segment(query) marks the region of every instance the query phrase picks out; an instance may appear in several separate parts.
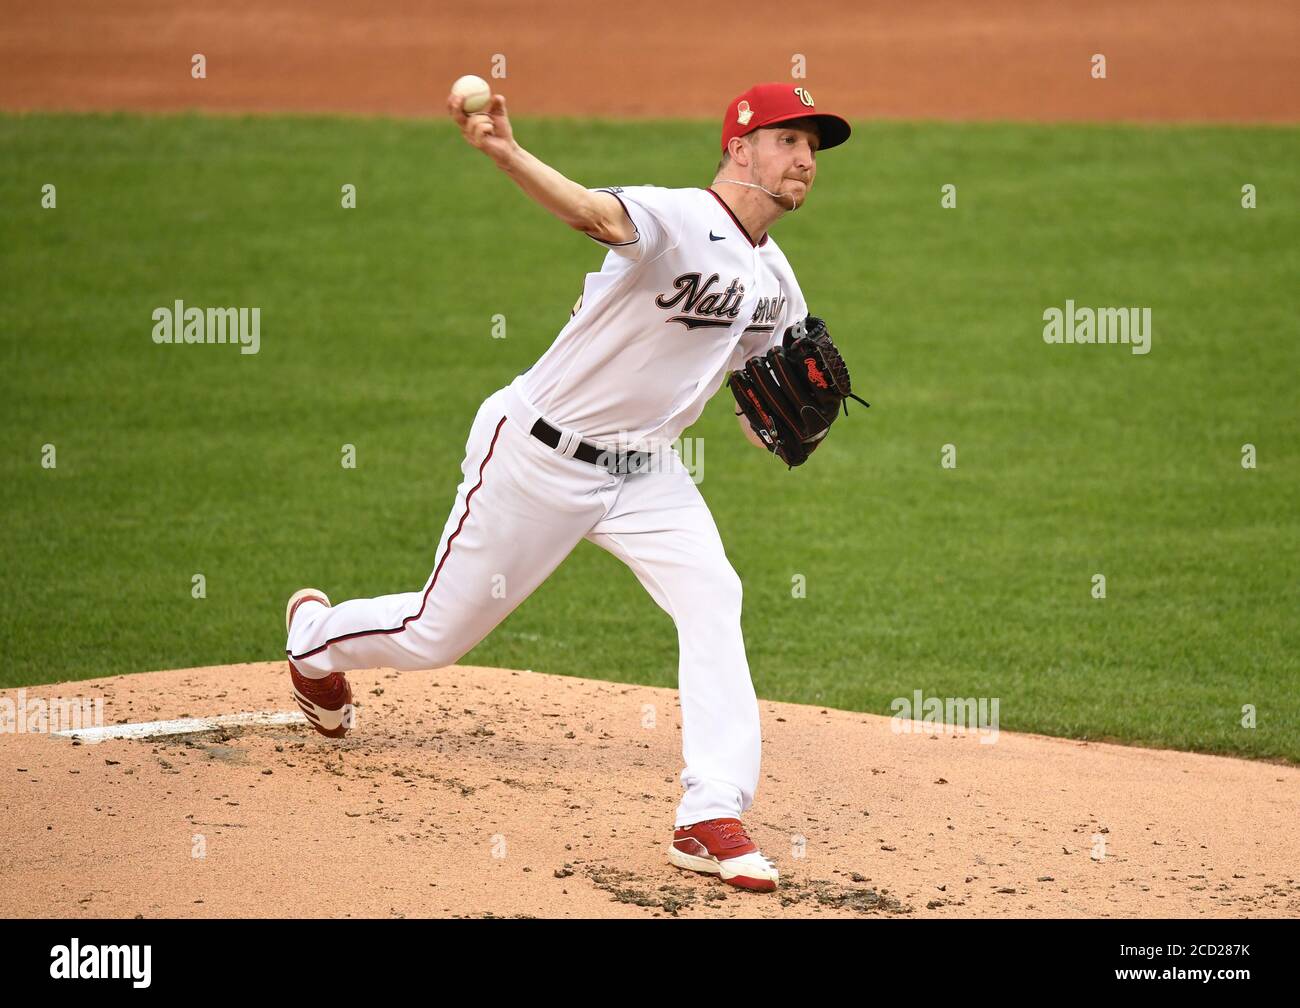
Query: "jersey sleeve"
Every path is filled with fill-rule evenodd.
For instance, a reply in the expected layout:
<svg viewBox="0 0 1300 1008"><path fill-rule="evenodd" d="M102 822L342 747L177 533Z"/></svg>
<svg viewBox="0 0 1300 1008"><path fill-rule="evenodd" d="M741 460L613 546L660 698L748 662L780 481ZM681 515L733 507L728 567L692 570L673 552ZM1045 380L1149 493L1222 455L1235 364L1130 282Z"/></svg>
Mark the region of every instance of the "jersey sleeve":
<svg viewBox="0 0 1300 1008"><path fill-rule="evenodd" d="M622 243L610 243L588 235L594 241L624 258L636 262L647 262L677 246L681 235L683 214L682 202L671 189L646 185L625 187L615 186L592 190L611 193L618 199L634 226L636 233L630 241Z"/></svg>

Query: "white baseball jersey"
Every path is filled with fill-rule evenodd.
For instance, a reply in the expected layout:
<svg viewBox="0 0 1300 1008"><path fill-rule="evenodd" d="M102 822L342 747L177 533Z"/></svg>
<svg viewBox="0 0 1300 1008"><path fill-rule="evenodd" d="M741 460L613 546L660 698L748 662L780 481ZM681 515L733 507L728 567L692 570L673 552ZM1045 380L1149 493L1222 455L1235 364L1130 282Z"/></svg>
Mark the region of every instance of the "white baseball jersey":
<svg viewBox="0 0 1300 1008"><path fill-rule="evenodd" d="M635 227L635 237L625 244L599 243L610 249L599 273L589 273L570 319L541 358L513 382L515 390L553 424L606 447L657 448L674 441L700 414L728 371L742 367L745 360L779 342L786 328L807 315L807 306L788 261L770 234L755 243L715 191L698 188L672 189L647 185L603 188L621 201Z"/></svg>

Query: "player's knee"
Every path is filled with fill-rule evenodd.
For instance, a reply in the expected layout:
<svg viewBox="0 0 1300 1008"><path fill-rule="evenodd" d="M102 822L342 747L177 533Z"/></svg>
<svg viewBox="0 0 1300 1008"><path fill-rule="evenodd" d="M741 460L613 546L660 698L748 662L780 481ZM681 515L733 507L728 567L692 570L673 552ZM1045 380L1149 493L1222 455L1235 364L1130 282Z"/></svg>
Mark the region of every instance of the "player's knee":
<svg viewBox="0 0 1300 1008"><path fill-rule="evenodd" d="M454 665L467 653L468 649L463 650L453 647L442 646L428 649L423 656L423 668L436 669Z"/></svg>
<svg viewBox="0 0 1300 1008"><path fill-rule="evenodd" d="M406 630L403 653L399 660L405 662L403 670L413 670L436 669L456 664L473 645L444 632L438 632L431 628L413 624Z"/></svg>
<svg viewBox="0 0 1300 1008"><path fill-rule="evenodd" d="M707 605L716 612L739 618L743 597L743 585L737 573L729 564L724 564L716 569L712 576L704 580Z"/></svg>
<svg viewBox="0 0 1300 1008"><path fill-rule="evenodd" d="M738 574L729 566L730 594L738 610L743 602L743 584Z"/></svg>

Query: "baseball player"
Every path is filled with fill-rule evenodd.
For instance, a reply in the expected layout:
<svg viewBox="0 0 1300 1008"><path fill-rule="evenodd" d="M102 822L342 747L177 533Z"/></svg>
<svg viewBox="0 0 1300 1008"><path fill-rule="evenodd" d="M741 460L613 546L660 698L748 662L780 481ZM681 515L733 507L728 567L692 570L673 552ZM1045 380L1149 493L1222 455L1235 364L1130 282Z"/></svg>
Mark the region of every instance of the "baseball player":
<svg viewBox="0 0 1300 1008"><path fill-rule="evenodd" d="M739 818L753 803L760 772L760 717L741 632L742 583L729 562L712 516L672 443L696 420L729 371L743 375L755 356L786 366L792 333L810 347L808 308L788 261L768 232L777 219L804 206L815 179L818 153L845 142L851 130L844 118L817 110L807 88L766 82L730 102L721 133L722 160L708 188L667 189L651 185L586 189L527 152L514 139L503 95L494 95L485 112L466 116L459 96L448 96L448 109L469 144L486 155L542 208L608 250L599 272L589 273L567 323L540 360L482 402L468 435L460 483L426 582L416 591L334 604L318 589L302 589L291 598L286 612L288 661L294 697L318 732L340 739L354 723L347 670L364 668L433 669L456 663L533 592L584 537L624 561L677 626L684 765L669 861L678 867L715 874L736 887L774 891L779 871L749 838ZM737 386L741 430L754 443L796 465L819 441L782 427L776 414L809 412L761 398L762 380ZM835 364L813 354L795 365L801 377L821 379Z"/></svg>

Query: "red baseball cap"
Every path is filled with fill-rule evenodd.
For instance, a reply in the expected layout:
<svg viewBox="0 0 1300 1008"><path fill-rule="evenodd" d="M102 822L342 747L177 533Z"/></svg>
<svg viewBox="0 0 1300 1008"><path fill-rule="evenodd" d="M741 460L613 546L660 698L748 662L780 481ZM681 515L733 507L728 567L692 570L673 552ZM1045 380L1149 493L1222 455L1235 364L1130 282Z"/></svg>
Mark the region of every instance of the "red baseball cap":
<svg viewBox="0 0 1300 1008"><path fill-rule="evenodd" d="M779 82L756 84L730 103L723 123L721 146L724 152L731 138L745 135L757 129L800 118L810 118L816 121L820 137L820 151L842 144L849 138L851 131L849 123L838 115L817 112L812 95L806 87Z"/></svg>

